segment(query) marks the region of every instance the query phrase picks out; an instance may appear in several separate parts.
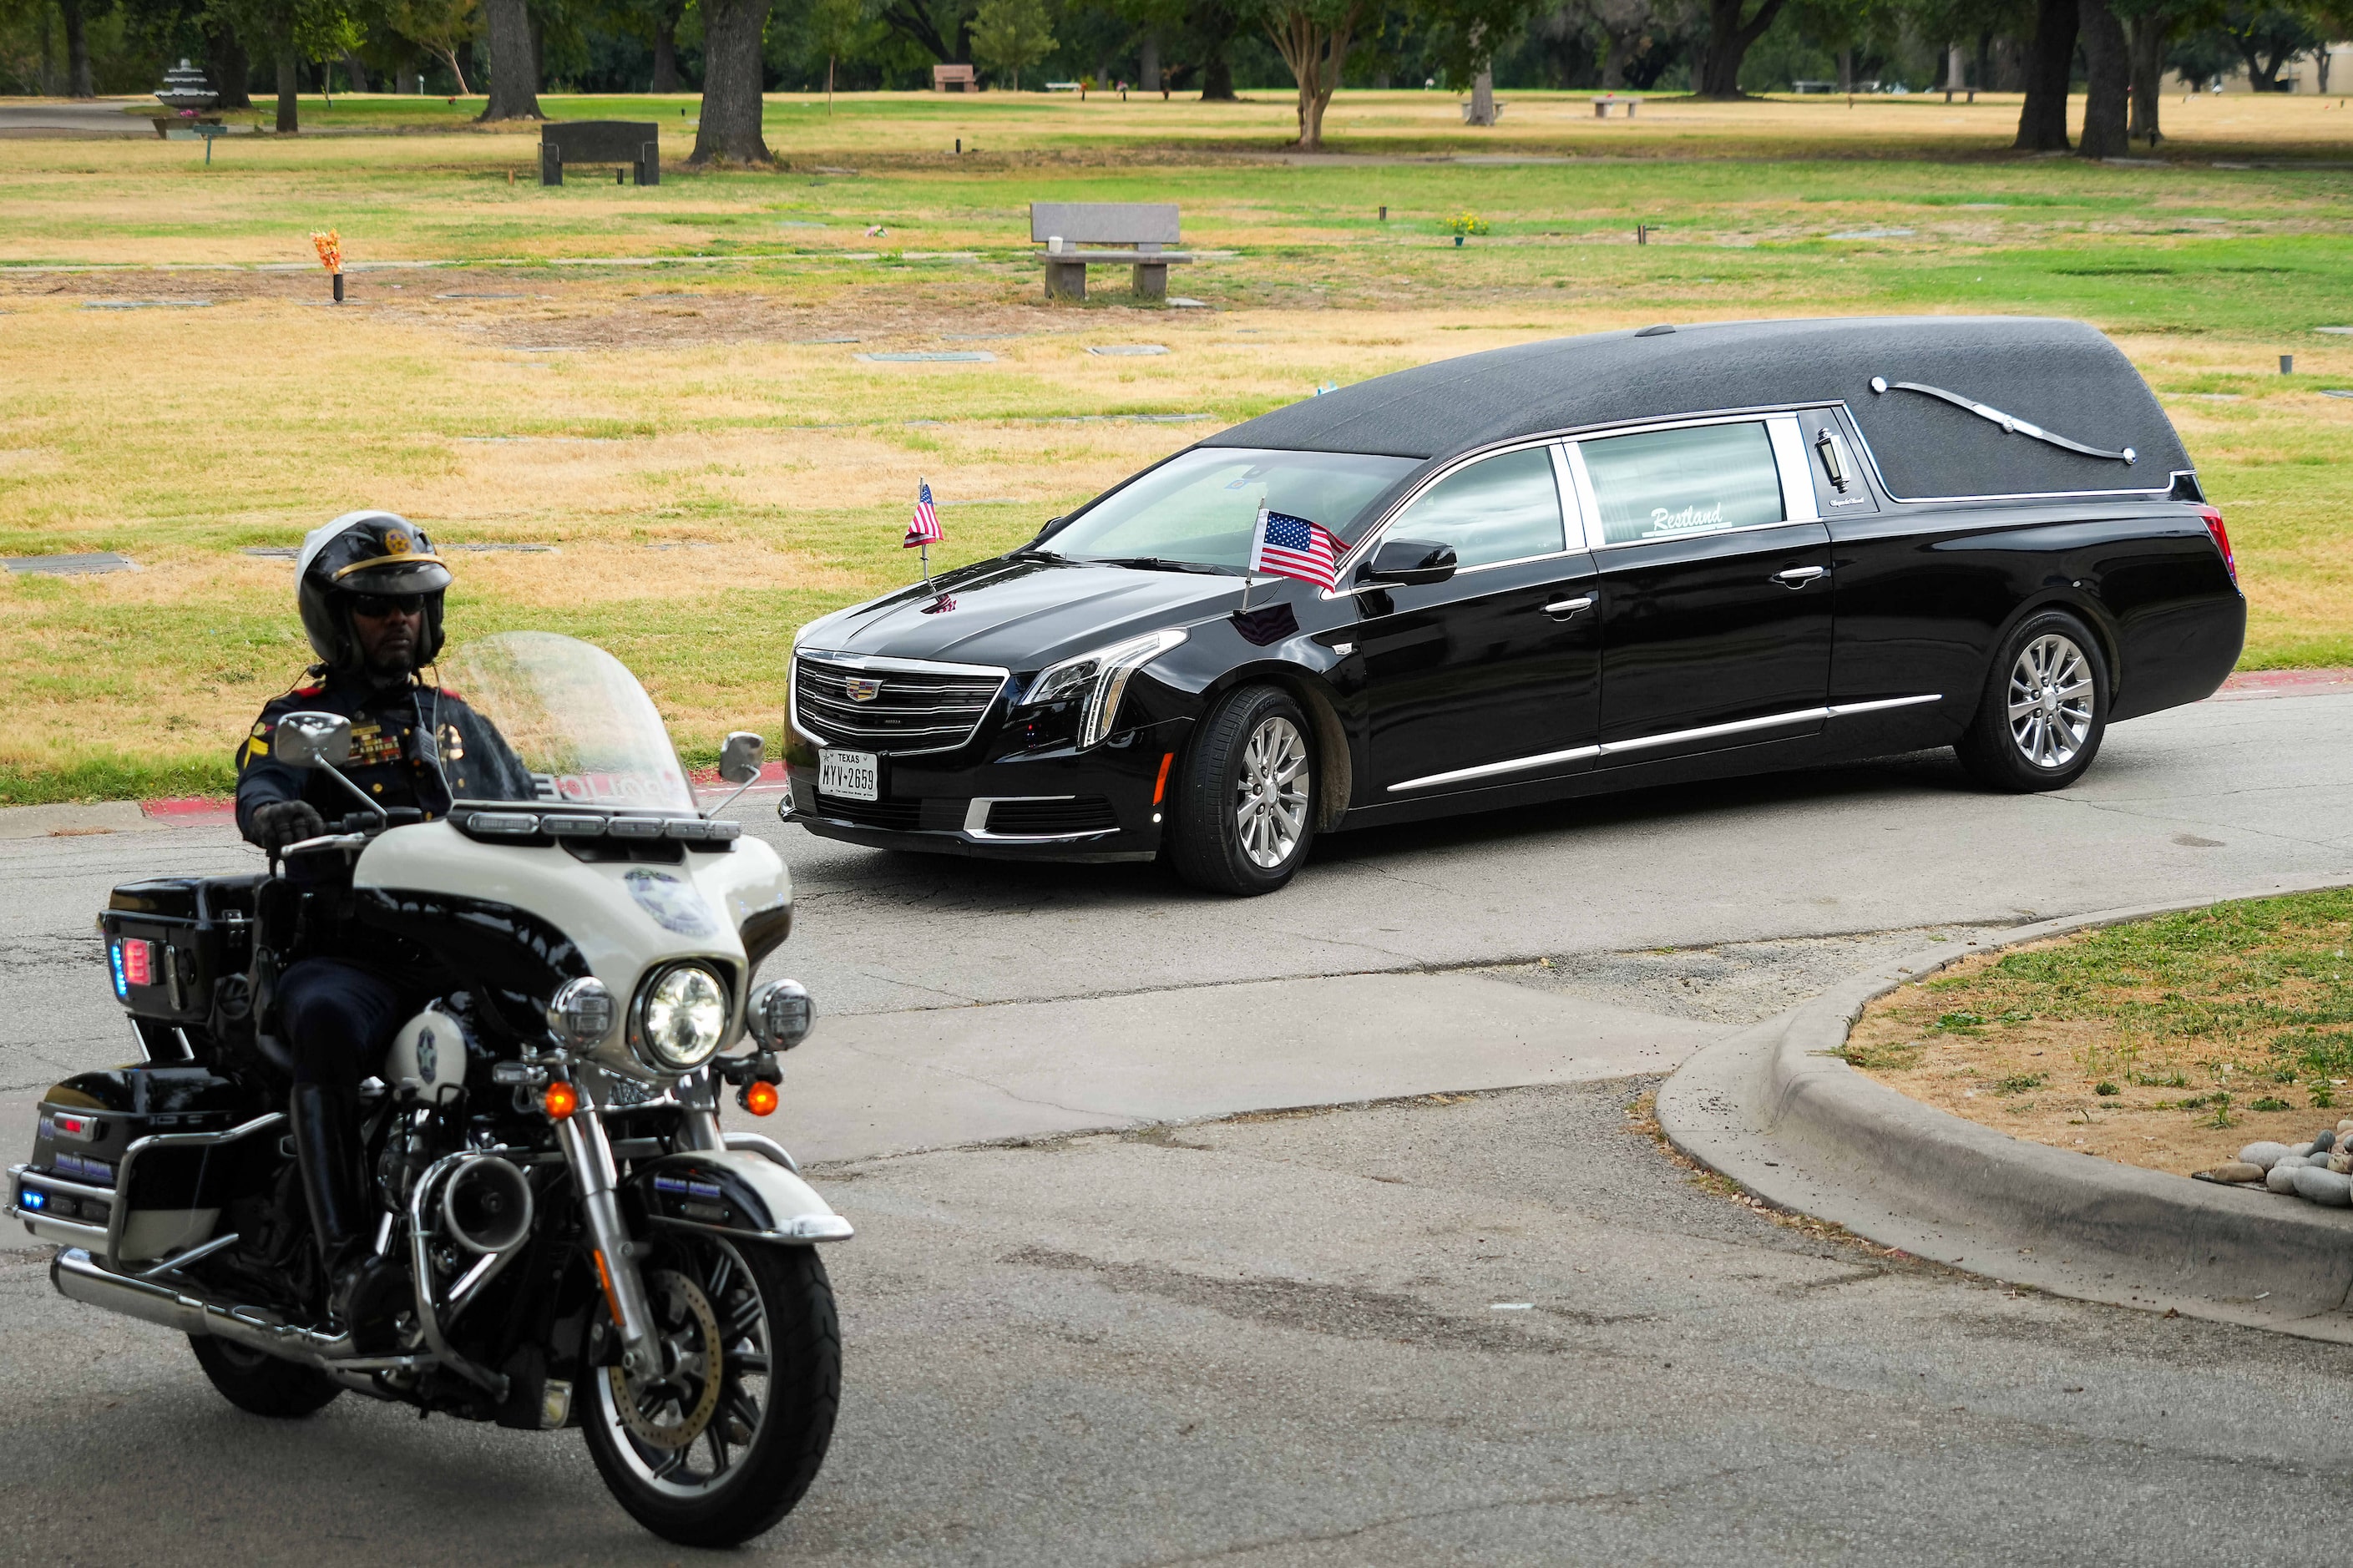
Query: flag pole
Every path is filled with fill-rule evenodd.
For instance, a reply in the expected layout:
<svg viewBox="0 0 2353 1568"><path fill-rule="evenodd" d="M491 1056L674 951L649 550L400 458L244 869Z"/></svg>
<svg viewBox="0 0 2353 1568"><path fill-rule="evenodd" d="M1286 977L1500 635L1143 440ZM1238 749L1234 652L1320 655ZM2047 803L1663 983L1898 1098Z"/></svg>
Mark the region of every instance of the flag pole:
<svg viewBox="0 0 2353 1568"><path fill-rule="evenodd" d="M1255 521L1253 534L1244 565L1242 595L1240 613L1249 613L1254 563L1263 539L1267 518L1267 509L1262 496Z"/></svg>

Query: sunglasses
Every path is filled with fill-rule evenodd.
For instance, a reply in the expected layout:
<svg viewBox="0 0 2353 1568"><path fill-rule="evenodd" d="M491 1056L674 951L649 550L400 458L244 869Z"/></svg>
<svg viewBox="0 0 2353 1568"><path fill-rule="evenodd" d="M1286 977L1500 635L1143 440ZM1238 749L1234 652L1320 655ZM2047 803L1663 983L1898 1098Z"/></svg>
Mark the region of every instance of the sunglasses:
<svg viewBox="0 0 2353 1568"><path fill-rule="evenodd" d="M408 616L419 615L423 606L424 595L417 594L401 595L365 595L353 596L351 605L352 613L356 616L372 620L380 620L395 615Z"/></svg>

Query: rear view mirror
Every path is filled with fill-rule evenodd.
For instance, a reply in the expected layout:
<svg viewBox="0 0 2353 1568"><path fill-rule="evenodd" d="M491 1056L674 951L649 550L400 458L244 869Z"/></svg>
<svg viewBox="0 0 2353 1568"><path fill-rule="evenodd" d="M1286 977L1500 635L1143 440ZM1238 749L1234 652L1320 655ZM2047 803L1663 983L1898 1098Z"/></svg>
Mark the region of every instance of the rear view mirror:
<svg viewBox="0 0 2353 1568"><path fill-rule="evenodd" d="M1456 573L1457 554L1451 545L1422 541L1391 540L1381 544L1360 576L1360 581L1422 586L1445 582Z"/></svg>
<svg viewBox="0 0 2353 1568"><path fill-rule="evenodd" d="M343 715L306 710L287 714L278 721L272 737L271 752L276 760L296 768L339 768L349 759L352 722Z"/></svg>
<svg viewBox="0 0 2353 1568"><path fill-rule="evenodd" d="M718 765L719 775L726 783L747 785L759 777L765 763L765 739L757 732L735 731L726 736Z"/></svg>

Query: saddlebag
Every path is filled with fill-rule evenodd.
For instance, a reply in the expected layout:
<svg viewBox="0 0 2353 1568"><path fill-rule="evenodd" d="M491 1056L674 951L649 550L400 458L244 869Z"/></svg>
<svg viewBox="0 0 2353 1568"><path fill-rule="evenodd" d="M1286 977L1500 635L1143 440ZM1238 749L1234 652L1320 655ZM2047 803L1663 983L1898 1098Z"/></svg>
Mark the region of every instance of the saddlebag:
<svg viewBox="0 0 2353 1568"><path fill-rule="evenodd" d="M10 1172L9 1208L42 1241L83 1247L117 1264L162 1258L208 1239L229 1198L267 1185L279 1161L273 1131L282 1127L283 1117L255 1110L239 1086L201 1066L138 1066L78 1075L50 1088L41 1101L32 1159Z"/></svg>
<svg viewBox="0 0 2353 1568"><path fill-rule="evenodd" d="M179 1026L211 1026L216 999L224 981L236 975L235 989L241 987L251 963L258 888L269 879L259 874L227 878L156 878L116 886L98 923L107 941L107 958L113 992L138 1019Z"/></svg>

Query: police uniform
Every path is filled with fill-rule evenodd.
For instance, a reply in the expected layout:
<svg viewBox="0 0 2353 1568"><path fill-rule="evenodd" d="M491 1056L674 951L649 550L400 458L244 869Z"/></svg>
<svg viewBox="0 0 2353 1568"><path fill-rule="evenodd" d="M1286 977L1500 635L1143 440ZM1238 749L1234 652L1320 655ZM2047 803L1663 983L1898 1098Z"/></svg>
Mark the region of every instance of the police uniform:
<svg viewBox="0 0 2353 1568"><path fill-rule="evenodd" d="M267 705L237 752L237 820L247 838L261 843L252 815L264 805L305 800L332 823L357 807L350 794L320 769L295 768L275 760L270 747L277 722L290 711L326 711L347 717L352 722L350 758L339 771L382 806L418 808L428 821L448 814L453 795L458 799L527 801L535 797L534 781L498 731L452 691L410 681L385 687L358 672L326 671L315 667L305 680Z"/></svg>

